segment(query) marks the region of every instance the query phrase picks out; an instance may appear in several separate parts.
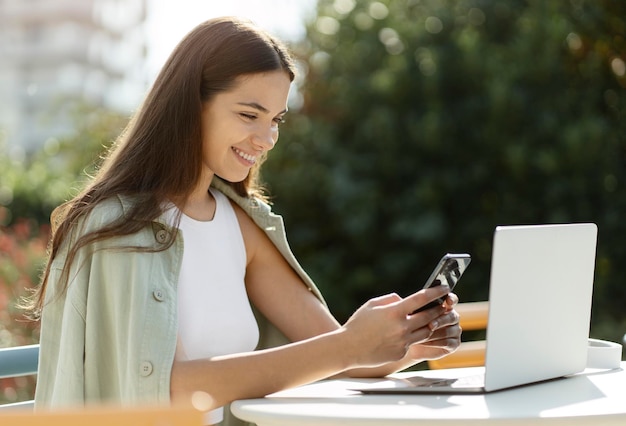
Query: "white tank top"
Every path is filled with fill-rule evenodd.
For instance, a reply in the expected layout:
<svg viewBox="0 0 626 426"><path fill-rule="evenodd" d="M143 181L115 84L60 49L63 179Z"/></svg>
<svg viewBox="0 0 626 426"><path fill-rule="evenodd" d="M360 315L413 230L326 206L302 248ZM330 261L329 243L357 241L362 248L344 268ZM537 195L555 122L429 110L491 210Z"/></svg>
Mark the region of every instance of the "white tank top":
<svg viewBox="0 0 626 426"><path fill-rule="evenodd" d="M259 334L258 326L250 305L245 286L244 279L246 271L246 254L244 242L235 212L227 197L217 190L210 190L216 202L216 211L212 221L197 221L183 214L179 226L184 240L184 250L178 287L178 342L176 354L176 360L190 360L243 352L254 350L258 344ZM216 423L222 420L223 414L222 409L212 411L207 419L208 423ZM173 209L169 211L172 216L178 212Z"/></svg>

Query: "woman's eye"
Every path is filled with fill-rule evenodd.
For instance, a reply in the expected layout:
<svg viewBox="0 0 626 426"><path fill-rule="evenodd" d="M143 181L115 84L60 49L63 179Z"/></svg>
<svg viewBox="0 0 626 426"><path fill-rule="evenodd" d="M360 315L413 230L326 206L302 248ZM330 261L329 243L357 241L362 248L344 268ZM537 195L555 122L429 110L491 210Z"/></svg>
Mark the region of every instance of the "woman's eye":
<svg viewBox="0 0 626 426"><path fill-rule="evenodd" d="M273 121L278 125L283 124L285 121L286 120L282 117L275 117Z"/></svg>
<svg viewBox="0 0 626 426"><path fill-rule="evenodd" d="M256 118L256 116L252 114L244 113L240 113L240 116L246 119L251 120L257 119Z"/></svg>

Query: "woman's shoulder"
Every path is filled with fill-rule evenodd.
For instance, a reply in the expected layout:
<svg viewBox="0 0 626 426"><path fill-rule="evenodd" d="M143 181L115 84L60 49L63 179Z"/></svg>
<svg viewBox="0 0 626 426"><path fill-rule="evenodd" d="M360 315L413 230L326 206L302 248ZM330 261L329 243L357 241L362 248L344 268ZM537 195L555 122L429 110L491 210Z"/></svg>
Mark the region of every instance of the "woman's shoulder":
<svg viewBox="0 0 626 426"><path fill-rule="evenodd" d="M117 195L106 198L94 205L93 208L86 219L89 224L98 226L113 222L123 216L134 203L133 198Z"/></svg>

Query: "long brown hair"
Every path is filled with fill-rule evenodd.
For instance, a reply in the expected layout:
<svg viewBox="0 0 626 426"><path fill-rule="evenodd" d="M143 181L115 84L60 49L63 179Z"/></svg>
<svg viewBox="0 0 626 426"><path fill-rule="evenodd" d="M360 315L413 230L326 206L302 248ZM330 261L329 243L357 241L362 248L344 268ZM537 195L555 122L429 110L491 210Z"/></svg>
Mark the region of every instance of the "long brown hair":
<svg viewBox="0 0 626 426"><path fill-rule="evenodd" d="M293 82L295 68L286 48L277 40L248 22L234 18L218 18L202 23L192 30L176 47L157 77L143 104L113 145L96 176L79 195L57 208L52 215L52 233L47 264L39 287L27 307L31 310L31 316L37 318L43 306L51 263L78 220L89 214L99 202L117 195L132 196L136 203L128 213L102 228L81 236L69 248L62 277L64 290L69 282L68 270L80 248L105 238L136 233L162 213L163 202L167 200L186 200L200 178L202 166L201 112L203 103L210 101L216 94L226 91L234 86L236 78L242 75L284 70ZM239 195L247 197L263 197L258 180L260 161L242 182L229 183Z"/></svg>

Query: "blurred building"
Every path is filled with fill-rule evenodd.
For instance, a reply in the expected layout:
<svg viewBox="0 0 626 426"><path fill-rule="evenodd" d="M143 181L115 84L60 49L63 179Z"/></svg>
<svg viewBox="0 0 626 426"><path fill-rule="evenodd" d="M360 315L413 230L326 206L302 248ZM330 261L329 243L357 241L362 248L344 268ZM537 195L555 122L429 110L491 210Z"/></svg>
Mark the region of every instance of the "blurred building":
<svg viewBox="0 0 626 426"><path fill-rule="evenodd" d="M71 99L78 99L101 106L126 112L135 106L146 88L146 40L144 28L146 17L146 0L0 0L0 145L17 154L34 150L43 145L47 139L70 132L73 117L63 114L63 105Z"/></svg>

